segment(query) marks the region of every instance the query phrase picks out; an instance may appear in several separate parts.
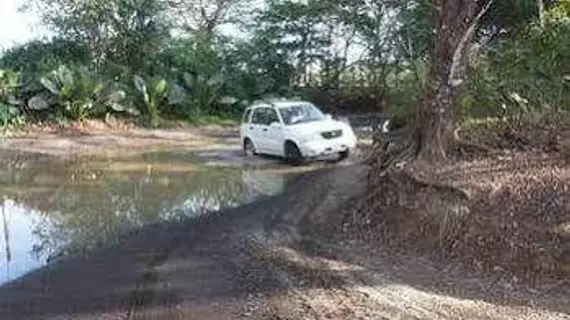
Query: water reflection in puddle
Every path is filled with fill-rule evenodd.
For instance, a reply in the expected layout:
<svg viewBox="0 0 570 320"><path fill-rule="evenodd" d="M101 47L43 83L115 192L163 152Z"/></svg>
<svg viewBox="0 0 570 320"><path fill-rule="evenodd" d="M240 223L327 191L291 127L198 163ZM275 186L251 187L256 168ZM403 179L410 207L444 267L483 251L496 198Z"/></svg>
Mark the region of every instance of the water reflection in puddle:
<svg viewBox="0 0 570 320"><path fill-rule="evenodd" d="M154 154L125 159L40 165L0 173L0 204L2 217L0 217L0 283L5 283L47 263L50 259L61 255L81 253L97 247L116 243L124 233L147 224L165 220L176 220L246 203L262 195L271 195L281 192L294 173L276 169L248 169L199 166L182 156L173 156Z"/></svg>

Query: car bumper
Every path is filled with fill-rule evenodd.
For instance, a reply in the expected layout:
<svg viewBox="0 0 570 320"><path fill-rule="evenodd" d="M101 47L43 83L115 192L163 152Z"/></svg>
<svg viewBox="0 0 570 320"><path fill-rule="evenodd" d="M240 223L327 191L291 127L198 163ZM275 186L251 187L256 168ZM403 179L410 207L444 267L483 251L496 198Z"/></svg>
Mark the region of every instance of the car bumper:
<svg viewBox="0 0 570 320"><path fill-rule="evenodd" d="M300 145L300 150L303 156L307 158L314 158L323 157L347 151L356 148L356 141L349 139L337 139L325 140L313 141L305 143Z"/></svg>

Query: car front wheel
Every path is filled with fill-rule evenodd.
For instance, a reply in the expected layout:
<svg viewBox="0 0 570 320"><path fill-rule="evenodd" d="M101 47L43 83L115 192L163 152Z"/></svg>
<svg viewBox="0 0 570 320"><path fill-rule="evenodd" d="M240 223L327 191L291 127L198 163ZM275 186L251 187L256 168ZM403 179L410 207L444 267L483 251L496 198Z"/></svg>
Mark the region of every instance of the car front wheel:
<svg viewBox="0 0 570 320"><path fill-rule="evenodd" d="M292 143L287 143L285 146L285 157L287 161L288 162L293 165L299 165L303 164L305 160L296 144Z"/></svg>
<svg viewBox="0 0 570 320"><path fill-rule="evenodd" d="M339 152L339 156L338 161L343 161L349 158L350 156L350 150L347 150Z"/></svg>

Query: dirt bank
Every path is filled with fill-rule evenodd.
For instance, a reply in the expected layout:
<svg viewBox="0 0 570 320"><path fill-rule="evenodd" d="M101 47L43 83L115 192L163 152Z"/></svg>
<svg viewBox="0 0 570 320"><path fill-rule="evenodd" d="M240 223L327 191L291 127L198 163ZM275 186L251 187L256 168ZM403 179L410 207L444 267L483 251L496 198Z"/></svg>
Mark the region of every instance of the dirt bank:
<svg viewBox="0 0 570 320"><path fill-rule="evenodd" d="M401 250L385 241L373 241L383 236L398 236L383 229L376 229L378 236L364 239L353 229L342 223L349 216L359 217L348 200L355 196L362 198L369 192L364 186L366 168L352 168L348 170L338 170L318 179L319 188L313 188L305 193L305 197L319 200L300 208L294 207L286 220L299 226L283 238L283 231L277 232L270 243L250 251L257 267L273 271L281 285L290 289L271 298L271 307L267 314L277 314L286 319L324 318L331 319L550 319L570 319L570 284L564 280L545 280L532 284L522 282L508 273L497 270L493 273L478 272L458 261L438 259L437 255L417 250ZM392 213L377 212L387 217ZM412 237L413 230L406 230Z"/></svg>
<svg viewBox="0 0 570 320"><path fill-rule="evenodd" d="M369 241L378 241L417 252L435 252L445 260L457 260L478 270L490 273L509 273L511 277L533 281L542 281L543 277L558 280L567 279L570 271L570 235L568 231L570 198L568 194L570 166L564 157L557 153L515 152L504 152L495 156L471 160L462 160L430 170L429 175L420 176L405 173L382 180L384 184L369 194L357 207L353 216L345 216L344 228L351 230Z"/></svg>

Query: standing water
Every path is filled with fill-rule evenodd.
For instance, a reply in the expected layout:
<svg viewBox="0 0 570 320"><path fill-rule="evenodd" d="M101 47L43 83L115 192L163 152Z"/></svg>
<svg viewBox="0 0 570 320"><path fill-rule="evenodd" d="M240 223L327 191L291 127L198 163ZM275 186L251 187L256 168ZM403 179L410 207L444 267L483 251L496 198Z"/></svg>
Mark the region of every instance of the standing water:
<svg viewBox="0 0 570 320"><path fill-rule="evenodd" d="M256 169L212 167L201 166L183 157L165 153L140 155L136 157L83 162L49 163L38 164L24 168L0 172L0 284L10 281L46 264L51 260L66 255L83 253L93 249L118 243L121 235L147 224L163 221L179 220L250 202L261 196L276 194L282 191L291 174L274 168Z"/></svg>

